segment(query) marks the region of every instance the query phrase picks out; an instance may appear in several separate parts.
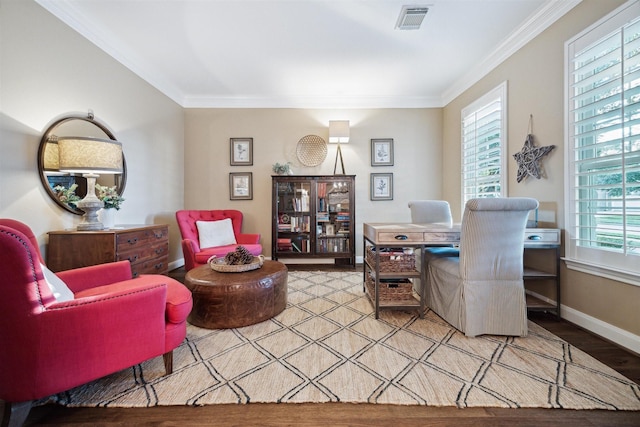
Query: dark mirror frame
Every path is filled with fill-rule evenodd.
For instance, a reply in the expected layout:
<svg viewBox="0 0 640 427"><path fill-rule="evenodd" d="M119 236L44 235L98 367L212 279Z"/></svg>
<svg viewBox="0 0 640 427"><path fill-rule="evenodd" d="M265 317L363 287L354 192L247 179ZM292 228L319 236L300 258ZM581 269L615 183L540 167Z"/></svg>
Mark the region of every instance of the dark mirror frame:
<svg viewBox="0 0 640 427"><path fill-rule="evenodd" d="M101 130L109 139L116 140L115 136L106 125L95 119L91 111L88 115L74 114L65 115L55 120L45 131L41 139L38 151L38 170L41 181L48 195L61 207L69 212L82 216L85 212L59 200L48 179L48 175L44 169L44 157L46 144L56 135L55 132L57 128L66 123L75 120L83 121L92 124ZM123 154L123 173L119 175L114 175L116 190L121 196L126 185L127 171L126 162ZM85 196L86 192L86 179L79 174L70 175L75 179L75 183L79 184L79 190L75 193L81 198ZM60 135L63 136L72 136L70 135ZM72 135L75 136L84 136L82 135Z"/></svg>

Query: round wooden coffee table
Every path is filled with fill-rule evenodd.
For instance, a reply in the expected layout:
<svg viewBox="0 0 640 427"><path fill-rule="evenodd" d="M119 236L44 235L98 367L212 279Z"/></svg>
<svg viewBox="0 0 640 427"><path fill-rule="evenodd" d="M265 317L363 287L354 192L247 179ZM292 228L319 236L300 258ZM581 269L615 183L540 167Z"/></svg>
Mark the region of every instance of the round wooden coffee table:
<svg viewBox="0 0 640 427"><path fill-rule="evenodd" d="M199 266L187 272L185 278L185 286L191 290L193 298L193 308L188 318L188 322L196 326L212 329L233 328L251 325L271 318L283 311L287 303L287 280L288 270L285 264L277 261L266 260L260 268L245 272L219 272L212 270L209 265Z"/></svg>

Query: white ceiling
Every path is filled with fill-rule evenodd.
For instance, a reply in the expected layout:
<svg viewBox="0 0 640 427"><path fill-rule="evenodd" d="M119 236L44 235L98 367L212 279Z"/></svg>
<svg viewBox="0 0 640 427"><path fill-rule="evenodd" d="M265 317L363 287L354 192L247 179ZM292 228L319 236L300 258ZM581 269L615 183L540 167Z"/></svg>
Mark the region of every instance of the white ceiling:
<svg viewBox="0 0 640 427"><path fill-rule="evenodd" d="M35 0L41 5L179 104L185 107L252 107L347 108L442 107L582 0L438 0L414 1L390 0ZM395 25L402 6L407 5L429 5L430 9L420 30L396 30Z"/></svg>

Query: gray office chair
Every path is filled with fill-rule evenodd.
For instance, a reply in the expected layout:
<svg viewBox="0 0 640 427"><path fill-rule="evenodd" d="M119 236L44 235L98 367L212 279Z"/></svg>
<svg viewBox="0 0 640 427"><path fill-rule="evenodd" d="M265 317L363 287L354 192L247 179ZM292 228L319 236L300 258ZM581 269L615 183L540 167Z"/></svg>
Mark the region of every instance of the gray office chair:
<svg viewBox="0 0 640 427"><path fill-rule="evenodd" d="M438 200L415 200L409 202L408 206L411 212L411 223L443 223L450 226L452 223L452 217L450 207L448 201Z"/></svg>
<svg viewBox="0 0 640 427"><path fill-rule="evenodd" d="M469 337L485 334L520 336L527 336L527 313L523 275L524 234L529 212L538 207L538 201L530 198L485 198L469 200L466 204L462 221L459 257L442 257L431 259L427 268L427 287L429 307L446 321Z"/></svg>

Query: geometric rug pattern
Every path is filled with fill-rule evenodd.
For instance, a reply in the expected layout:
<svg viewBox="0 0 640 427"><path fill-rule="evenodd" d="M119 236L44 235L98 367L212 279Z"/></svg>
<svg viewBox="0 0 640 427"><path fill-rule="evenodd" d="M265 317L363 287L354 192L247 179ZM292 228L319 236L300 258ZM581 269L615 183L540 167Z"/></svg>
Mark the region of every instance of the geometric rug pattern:
<svg viewBox="0 0 640 427"><path fill-rule="evenodd" d="M339 402L468 407L548 408L640 410L640 386L532 322L527 337L486 336L467 338L429 310L421 320L415 312L381 310L379 319L375 320L372 305L363 292L362 272L289 271L287 308L277 317L255 325L236 329L212 330L188 326L187 339L174 353L174 373L164 377L164 364L160 357L49 398L39 403L53 402L67 406L141 407L163 405L192 405L264 403Z"/></svg>

